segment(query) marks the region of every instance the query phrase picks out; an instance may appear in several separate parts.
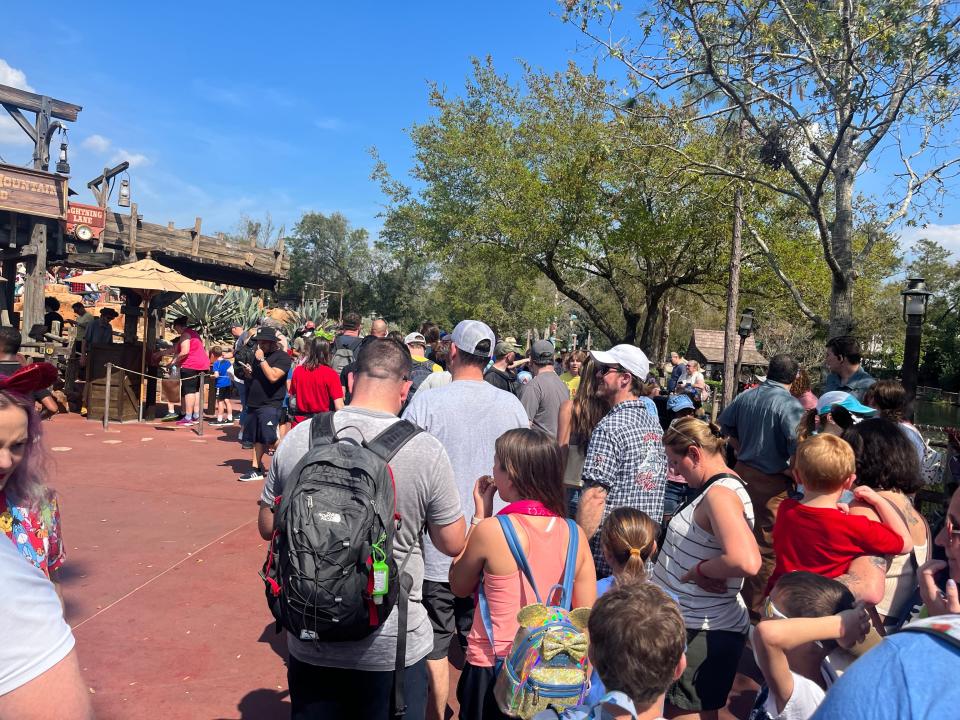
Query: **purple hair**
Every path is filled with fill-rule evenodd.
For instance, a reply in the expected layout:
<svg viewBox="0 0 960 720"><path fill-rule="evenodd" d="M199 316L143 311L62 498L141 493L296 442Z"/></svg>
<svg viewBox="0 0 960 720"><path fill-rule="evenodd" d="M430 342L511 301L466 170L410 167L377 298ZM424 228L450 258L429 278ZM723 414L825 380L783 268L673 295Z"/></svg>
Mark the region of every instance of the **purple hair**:
<svg viewBox="0 0 960 720"><path fill-rule="evenodd" d="M46 486L48 463L48 456L44 446L41 420L35 409L34 400L30 397L14 392L0 391L0 410L5 410L11 407L18 407L26 413L28 421L28 439L22 460L8 480L5 487L18 502L31 505L45 499L50 492Z"/></svg>

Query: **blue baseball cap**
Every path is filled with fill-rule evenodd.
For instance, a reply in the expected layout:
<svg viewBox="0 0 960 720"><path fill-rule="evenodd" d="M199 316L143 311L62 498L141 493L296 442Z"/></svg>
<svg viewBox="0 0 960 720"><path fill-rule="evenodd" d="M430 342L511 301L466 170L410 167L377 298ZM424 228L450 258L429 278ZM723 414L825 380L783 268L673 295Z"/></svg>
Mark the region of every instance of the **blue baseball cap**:
<svg viewBox="0 0 960 720"><path fill-rule="evenodd" d="M675 413L685 409L694 409L694 405L689 395L685 394L674 394L668 399L667 406L670 411Z"/></svg>
<svg viewBox="0 0 960 720"><path fill-rule="evenodd" d="M876 414L876 410L860 403L854 396L849 393L841 391L831 391L822 395L817 402L817 411L818 415L824 415L830 412L836 405L844 408L853 414L870 417Z"/></svg>

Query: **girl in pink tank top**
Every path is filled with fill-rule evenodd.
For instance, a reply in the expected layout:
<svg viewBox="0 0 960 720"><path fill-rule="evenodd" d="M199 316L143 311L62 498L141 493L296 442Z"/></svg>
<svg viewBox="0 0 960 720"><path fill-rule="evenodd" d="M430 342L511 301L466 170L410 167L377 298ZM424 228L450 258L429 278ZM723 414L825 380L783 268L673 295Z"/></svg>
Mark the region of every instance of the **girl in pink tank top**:
<svg viewBox="0 0 960 720"><path fill-rule="evenodd" d="M561 455L555 442L542 432L525 428L508 431L496 441L493 478L486 476L479 478L473 491L476 510L464 550L450 567L451 592L460 597L473 596L482 578L492 621L497 657L504 658L519 627L516 616L521 608L537 602L534 592L513 558L498 520L491 516L494 492L509 504L497 515L507 515L514 527L538 588L545 590L562 581L570 532L565 521ZM461 718L468 720L502 717L493 697L495 653L476 609L468 641L465 665L457 687ZM596 574L587 539L578 527L580 536L573 590L573 607L592 606L596 596Z"/></svg>

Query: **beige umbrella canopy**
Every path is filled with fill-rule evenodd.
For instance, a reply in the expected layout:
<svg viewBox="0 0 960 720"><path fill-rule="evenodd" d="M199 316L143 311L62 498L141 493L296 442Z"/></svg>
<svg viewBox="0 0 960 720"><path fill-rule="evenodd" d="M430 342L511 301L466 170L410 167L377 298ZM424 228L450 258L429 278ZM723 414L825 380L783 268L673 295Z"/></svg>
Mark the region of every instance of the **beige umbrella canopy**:
<svg viewBox="0 0 960 720"><path fill-rule="evenodd" d="M93 284L103 284L133 290L143 298L144 304L143 350L141 360L141 376L145 371L148 304L152 296L165 292L174 292L194 294L218 294L216 290L189 278L151 259L148 253L147 258L131 263L84 274L71 278L71 281ZM147 383L141 377L140 388L140 401L141 421Z"/></svg>
<svg viewBox="0 0 960 720"><path fill-rule="evenodd" d="M176 292L196 294L218 294L216 291L169 268L149 258L103 270L81 274L70 281L94 284L102 284L136 290L142 295L163 292Z"/></svg>

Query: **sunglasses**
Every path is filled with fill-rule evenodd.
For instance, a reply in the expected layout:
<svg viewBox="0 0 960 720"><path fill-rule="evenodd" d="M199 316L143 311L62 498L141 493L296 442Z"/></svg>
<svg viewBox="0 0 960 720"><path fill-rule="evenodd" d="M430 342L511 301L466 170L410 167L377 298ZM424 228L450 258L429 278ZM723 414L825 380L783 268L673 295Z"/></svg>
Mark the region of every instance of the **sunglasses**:
<svg viewBox="0 0 960 720"><path fill-rule="evenodd" d="M945 531L947 535L947 540L949 545L960 543L960 530L957 530L952 520L948 515L945 525Z"/></svg>
<svg viewBox="0 0 960 720"><path fill-rule="evenodd" d="M769 619L788 619L790 618L777 609L769 595L764 601L763 608L764 616Z"/></svg>
<svg viewBox="0 0 960 720"><path fill-rule="evenodd" d="M678 417L671 421L667 429L678 435L697 447L702 447L700 443L696 440L676 427L678 423L687 418L683 417Z"/></svg>
<svg viewBox="0 0 960 720"><path fill-rule="evenodd" d="M623 368L618 365L599 365L596 370L596 373L601 376L605 376L611 372L622 373L627 372Z"/></svg>

